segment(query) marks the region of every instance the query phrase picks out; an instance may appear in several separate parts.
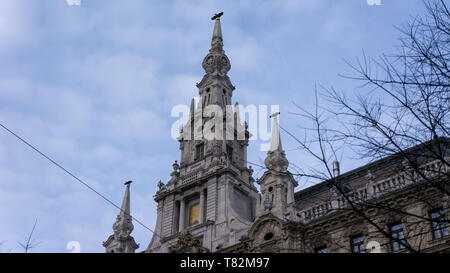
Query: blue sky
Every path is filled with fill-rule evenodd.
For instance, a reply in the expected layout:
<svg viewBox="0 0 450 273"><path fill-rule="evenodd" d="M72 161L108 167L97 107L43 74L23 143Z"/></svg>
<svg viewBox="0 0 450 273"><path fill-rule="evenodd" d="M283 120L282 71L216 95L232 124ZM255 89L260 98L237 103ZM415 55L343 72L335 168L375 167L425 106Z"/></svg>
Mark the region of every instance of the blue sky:
<svg viewBox="0 0 450 273"><path fill-rule="evenodd" d="M170 116L172 106L187 103L198 93L195 84L204 76L201 63L209 48L213 25L210 16L223 10L222 25L224 47L232 66L229 75L235 87L233 103L264 105L278 104L282 113L280 123L295 133L302 121L299 117L288 114L294 102L308 108L314 106L314 87L315 83L352 93L358 85L337 75L351 73L344 60L352 61L363 52L372 57L395 51L399 35L395 27L404 23L413 15L424 12L422 1L381 0L381 5L368 5L366 0L337 1L327 0L243 1L153 1L135 0L117 1L81 0L81 6L70 6L63 0L1 0L0 5L0 121L32 143L119 205L124 192L123 182L133 180L131 191L132 214L152 229L155 223L156 205L153 198L158 180L168 181L173 161L179 159L178 143L171 138L170 129L176 119ZM69 241L80 241L82 252L104 252L102 244L112 232L112 226L118 211L110 205L4 131L0 129L0 242L4 241L0 251L21 252L17 241L24 241L37 217L35 240L40 243L32 252L70 252L65 247ZM313 162L282 132L283 145L291 162L304 168L313 167ZM153 234L136 223L133 235L144 251ZM260 140L250 141L249 161L260 162L266 157L260 150ZM365 163L354 160L350 154L344 154L341 166L344 172ZM255 172L256 179L262 172Z"/></svg>

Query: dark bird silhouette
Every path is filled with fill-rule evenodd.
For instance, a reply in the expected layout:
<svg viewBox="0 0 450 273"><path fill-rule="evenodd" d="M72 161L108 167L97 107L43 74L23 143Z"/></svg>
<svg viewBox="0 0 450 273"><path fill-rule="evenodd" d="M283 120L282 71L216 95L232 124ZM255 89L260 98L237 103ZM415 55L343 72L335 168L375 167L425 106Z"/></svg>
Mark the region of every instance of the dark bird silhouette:
<svg viewBox="0 0 450 273"><path fill-rule="evenodd" d="M216 14L210 19L213 20L214 20L221 17L223 14L223 12L221 12Z"/></svg>
<svg viewBox="0 0 450 273"><path fill-rule="evenodd" d="M131 182L133 181L128 181L123 184L127 185L133 183Z"/></svg>

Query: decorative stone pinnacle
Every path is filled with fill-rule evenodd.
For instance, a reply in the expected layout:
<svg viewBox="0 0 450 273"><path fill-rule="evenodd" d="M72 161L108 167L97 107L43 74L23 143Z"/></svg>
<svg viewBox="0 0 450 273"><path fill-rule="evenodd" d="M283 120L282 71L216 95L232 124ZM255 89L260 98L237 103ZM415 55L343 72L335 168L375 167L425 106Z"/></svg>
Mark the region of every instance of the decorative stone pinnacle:
<svg viewBox="0 0 450 273"><path fill-rule="evenodd" d="M269 116L273 118L271 142L270 147L267 156L264 162L266 166L269 170L272 170L280 172L286 172L289 164L282 146L280 137L278 120L278 116L281 112L276 112Z"/></svg>
<svg viewBox="0 0 450 273"><path fill-rule="evenodd" d="M179 169L179 166L176 159L175 161L172 166L173 166L173 170L176 171Z"/></svg>
<svg viewBox="0 0 450 273"><path fill-rule="evenodd" d="M279 128L278 119L278 115L280 115L280 112L277 112L270 115L270 118L273 118L272 130L271 143L269 151L279 150L282 151L282 146L280 138Z"/></svg>
<svg viewBox="0 0 450 273"><path fill-rule="evenodd" d="M216 74L220 75L225 76L230 69L231 68L230 63L228 58L225 54L223 50L223 40L221 27L220 18L223 14L223 12L213 15L212 19L215 20L215 23L211 43L211 48L208 55L204 59L202 63L202 67L203 67L207 74Z"/></svg>
<svg viewBox="0 0 450 273"><path fill-rule="evenodd" d="M131 233L134 228L133 224L132 223L132 219L130 213L130 185L133 181L127 181L126 183L125 181L126 188L121 208L119 215L117 217L116 221L113 225L114 235L118 238L127 238Z"/></svg>

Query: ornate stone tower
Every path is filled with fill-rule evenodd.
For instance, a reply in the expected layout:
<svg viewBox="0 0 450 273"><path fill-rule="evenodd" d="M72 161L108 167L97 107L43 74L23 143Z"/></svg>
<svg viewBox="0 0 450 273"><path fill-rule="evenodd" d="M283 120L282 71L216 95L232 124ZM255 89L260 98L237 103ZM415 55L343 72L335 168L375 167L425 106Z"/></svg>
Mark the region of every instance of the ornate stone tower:
<svg viewBox="0 0 450 273"><path fill-rule="evenodd" d="M134 253L139 246L135 241L133 237L130 235L134 228L132 223L132 219L130 213L130 187L131 181L125 183L126 189L121 208L121 210L117 217L113 227L114 234L109 236L109 238L103 244L106 250L106 253Z"/></svg>
<svg viewBox="0 0 450 273"><path fill-rule="evenodd" d="M278 118L279 112L270 116L273 118L272 128L271 145L264 162L267 168L262 177L256 181L260 186L261 193L258 197L257 201L255 222L249 231L249 237L247 241L243 241L245 247L243 252L299 252L302 247L302 226L299 222L294 200L294 189L298 185L292 175L287 169L289 164L282 146L279 131Z"/></svg>
<svg viewBox="0 0 450 273"><path fill-rule="evenodd" d="M180 163L175 161L171 178L166 184L159 182L159 188L154 199L158 203L157 220L153 237L146 252L167 252L180 250L189 251L189 247L179 242L195 241L197 252L202 248L206 251L215 251L237 243L241 237L246 235L255 217L257 190L253 184L252 169L247 167L247 150L249 135L246 124L241 124L237 104L234 110L230 103L234 88L227 74L231 67L230 62L223 49L223 42L220 15L216 15L210 50L201 64L206 72L198 86L200 98L196 108L192 99L190 118L183 128L178 139L180 145L181 155Z"/></svg>
<svg viewBox="0 0 450 273"><path fill-rule="evenodd" d="M289 164L282 146L279 132L278 117L279 113L276 113L270 116L273 118L271 142L271 145L264 162L268 170L263 175L257 182L260 186L261 193L258 197L257 206L257 217L270 213L280 219L286 219L293 220L295 216L294 211L294 189L298 184L293 177L287 170Z"/></svg>

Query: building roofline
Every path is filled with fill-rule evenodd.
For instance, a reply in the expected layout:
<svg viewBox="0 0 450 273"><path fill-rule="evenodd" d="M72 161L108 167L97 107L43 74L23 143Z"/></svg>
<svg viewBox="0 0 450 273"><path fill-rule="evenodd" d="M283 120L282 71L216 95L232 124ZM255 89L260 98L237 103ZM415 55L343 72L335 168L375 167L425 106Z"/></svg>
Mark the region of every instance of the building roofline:
<svg viewBox="0 0 450 273"><path fill-rule="evenodd" d="M350 182L367 175L369 170L373 172L383 169L389 166L392 166L392 162L398 162L399 157L403 156L399 153L393 154L361 166L335 177L340 185L344 185ZM298 191L294 193L294 198L295 202L302 200L329 189L333 186L329 183L330 179L328 179L307 188ZM420 149L436 140L431 140L426 142L425 142L404 150L404 152L410 152L415 151ZM439 137L438 140L447 145L450 145L450 138L443 137Z"/></svg>

